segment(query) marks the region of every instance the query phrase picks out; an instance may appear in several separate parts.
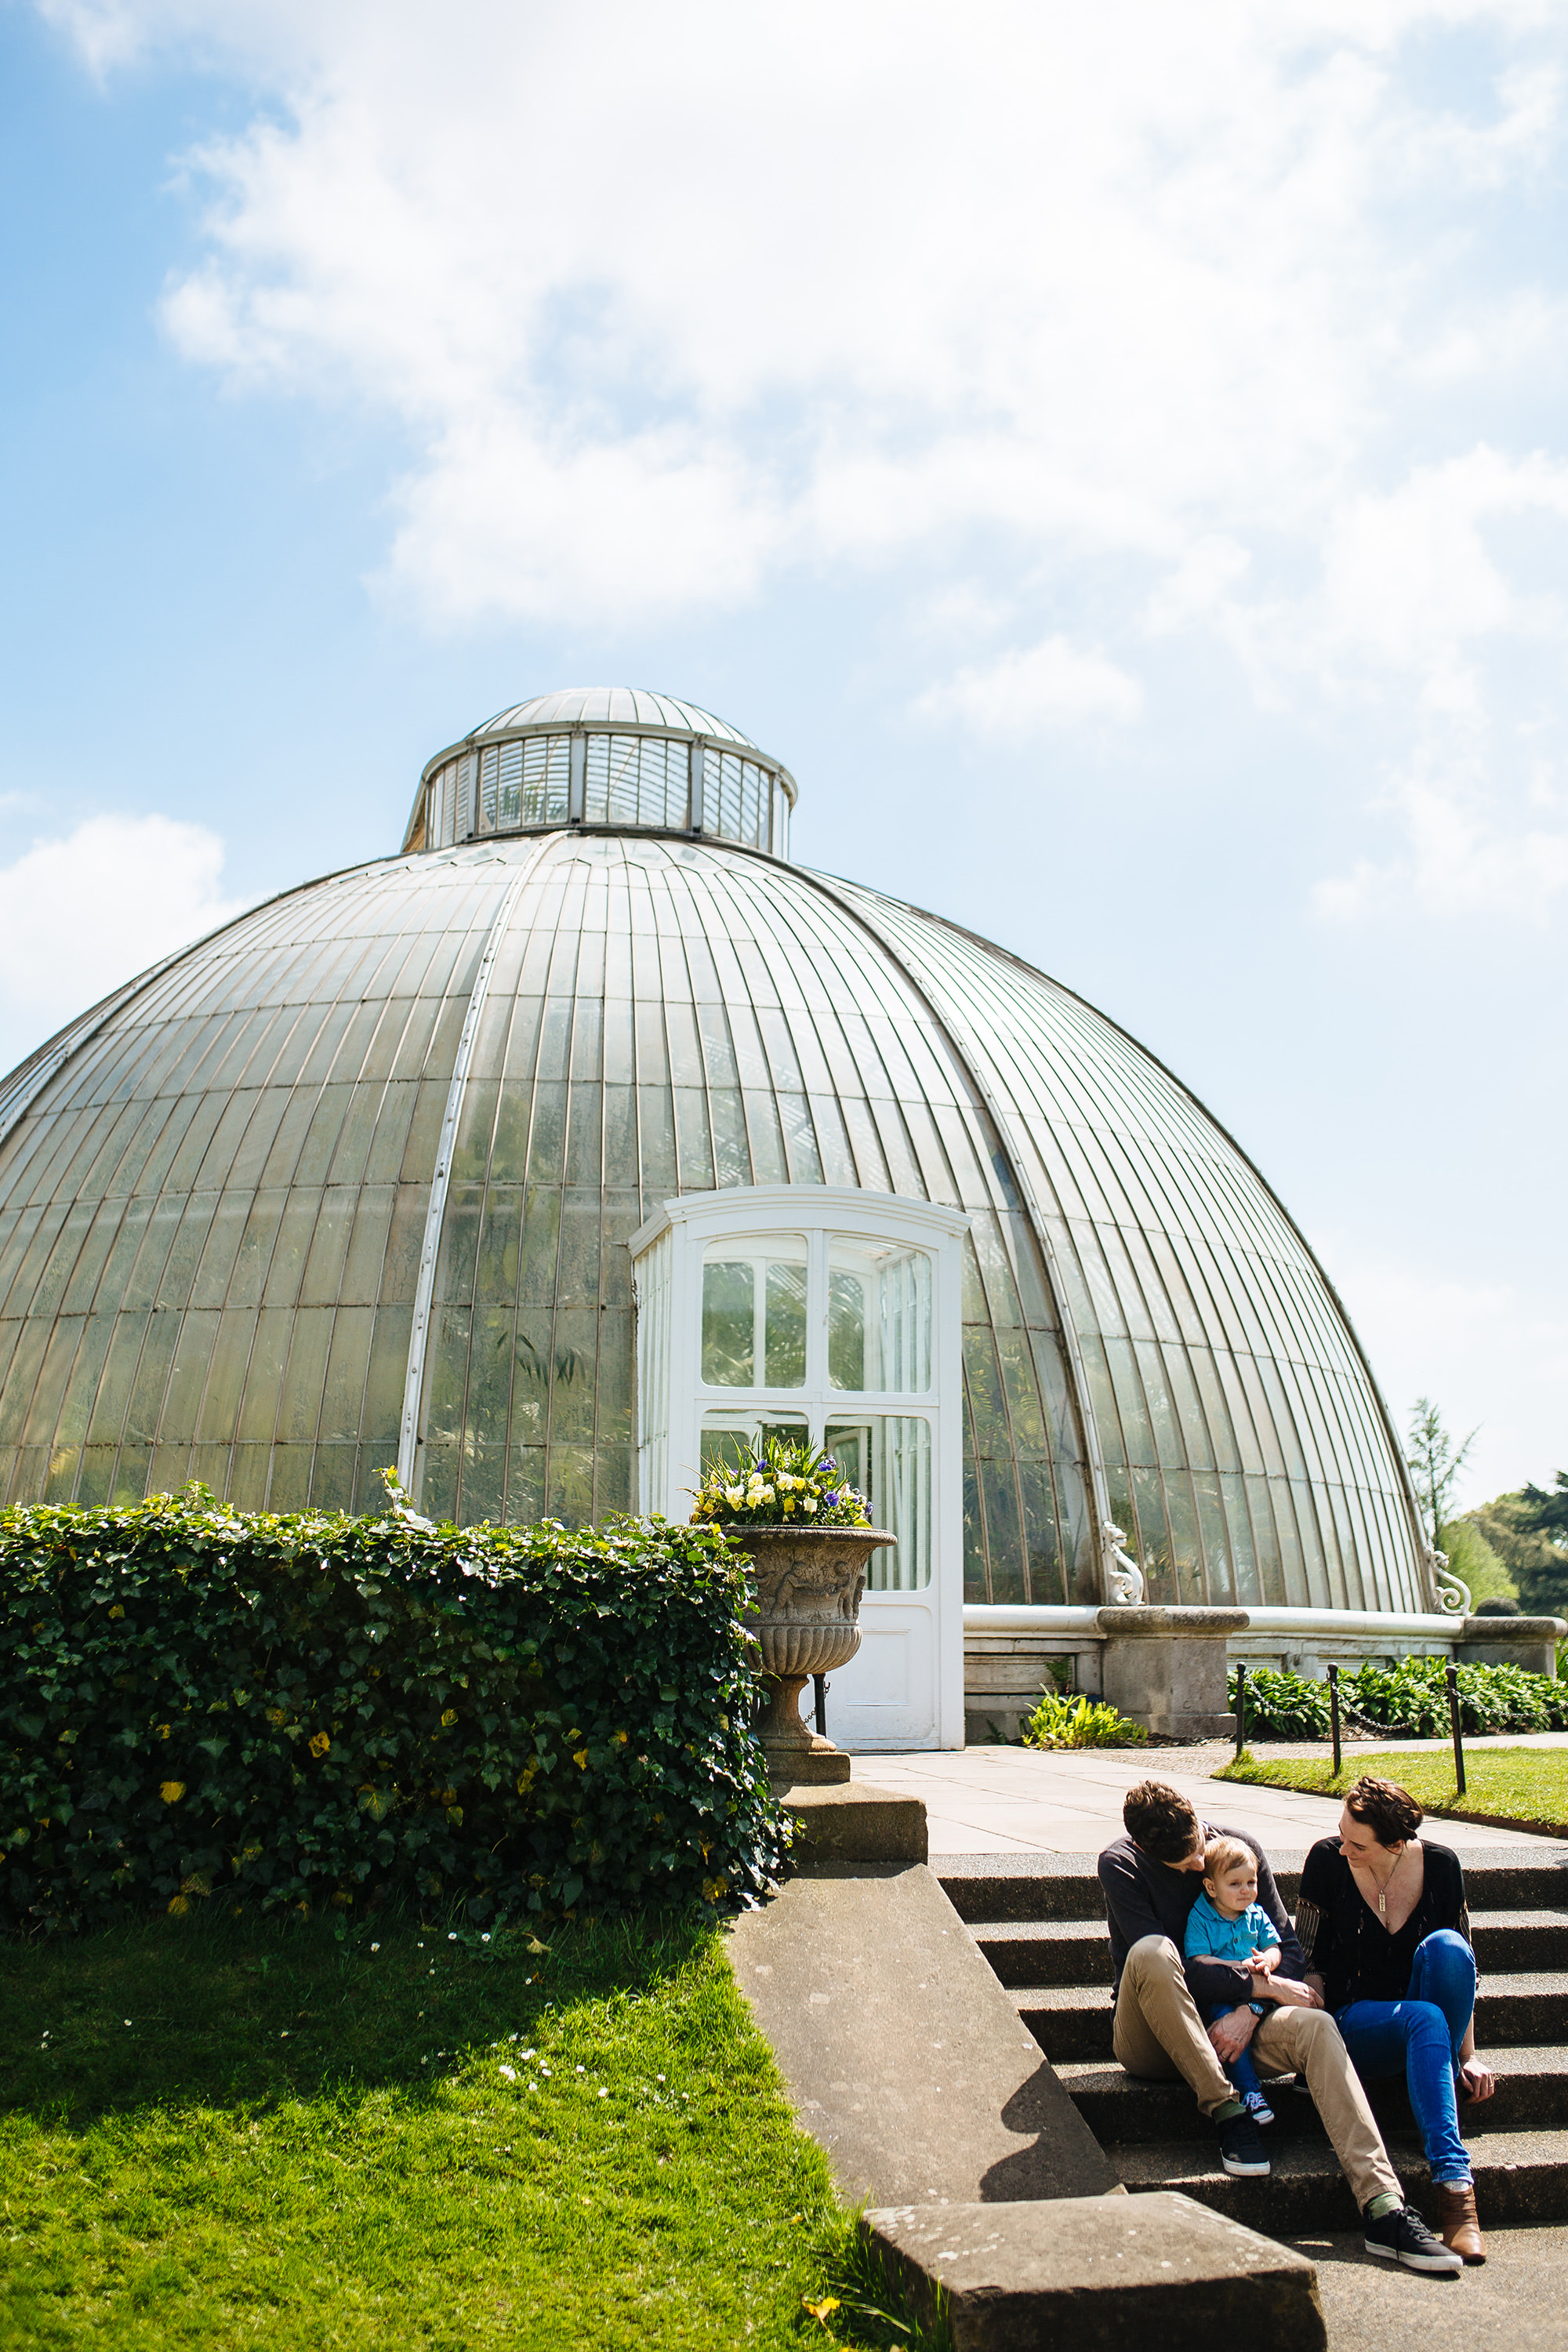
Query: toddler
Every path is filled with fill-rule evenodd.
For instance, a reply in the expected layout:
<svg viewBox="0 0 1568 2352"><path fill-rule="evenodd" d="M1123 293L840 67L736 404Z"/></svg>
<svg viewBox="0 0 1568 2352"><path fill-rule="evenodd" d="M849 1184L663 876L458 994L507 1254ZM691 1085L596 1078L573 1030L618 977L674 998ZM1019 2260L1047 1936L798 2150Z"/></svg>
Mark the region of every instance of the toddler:
<svg viewBox="0 0 1568 2352"><path fill-rule="evenodd" d="M1239 1839L1222 1836L1214 1840L1205 1850L1203 1888L1189 1915L1184 1939L1184 1957L1222 1958L1267 1976L1272 1974L1281 1958L1277 1928L1258 1900L1257 1859ZM1273 2113L1261 2090L1249 2050L1232 2062L1226 2062L1226 2070L1249 2114L1260 2125L1273 2122ZM1220 2003L1208 2010L1207 2021L1212 2023L1230 2012L1233 2003Z"/></svg>

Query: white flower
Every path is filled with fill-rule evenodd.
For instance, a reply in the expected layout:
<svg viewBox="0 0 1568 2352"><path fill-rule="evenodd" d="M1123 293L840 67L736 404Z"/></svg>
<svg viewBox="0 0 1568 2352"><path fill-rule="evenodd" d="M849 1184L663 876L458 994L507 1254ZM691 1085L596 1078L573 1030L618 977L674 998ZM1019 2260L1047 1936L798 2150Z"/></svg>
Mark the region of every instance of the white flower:
<svg viewBox="0 0 1568 2352"><path fill-rule="evenodd" d="M814 1495L809 1495L805 1498L804 1508L806 1514L815 1515L818 1507L817 1497Z"/></svg>
<svg viewBox="0 0 1568 2352"><path fill-rule="evenodd" d="M598 2092L598 2096L602 2099L607 2098L609 2095L606 2088L601 2087Z"/></svg>
<svg viewBox="0 0 1568 2352"><path fill-rule="evenodd" d="M381 1948L379 1942L374 1942L369 1947L370 1950L373 1955L378 1952Z"/></svg>
<svg viewBox="0 0 1568 2352"><path fill-rule="evenodd" d="M510 2082L514 2082L517 2078L516 2070L510 2066L503 2063L499 2070L502 2078Z"/></svg>

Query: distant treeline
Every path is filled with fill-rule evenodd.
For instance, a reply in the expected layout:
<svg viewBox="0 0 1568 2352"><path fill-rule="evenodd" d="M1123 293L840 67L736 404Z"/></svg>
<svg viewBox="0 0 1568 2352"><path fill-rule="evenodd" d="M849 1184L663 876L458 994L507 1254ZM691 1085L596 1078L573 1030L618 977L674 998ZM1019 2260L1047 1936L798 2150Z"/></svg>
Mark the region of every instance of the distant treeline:
<svg viewBox="0 0 1568 2352"><path fill-rule="evenodd" d="M1516 1601L1522 1614L1568 1616L1568 1473L1558 1471L1552 1491L1531 1485L1503 1495L1444 1524L1439 1539L1454 1570L1469 1588L1474 1603L1499 1599Z"/></svg>

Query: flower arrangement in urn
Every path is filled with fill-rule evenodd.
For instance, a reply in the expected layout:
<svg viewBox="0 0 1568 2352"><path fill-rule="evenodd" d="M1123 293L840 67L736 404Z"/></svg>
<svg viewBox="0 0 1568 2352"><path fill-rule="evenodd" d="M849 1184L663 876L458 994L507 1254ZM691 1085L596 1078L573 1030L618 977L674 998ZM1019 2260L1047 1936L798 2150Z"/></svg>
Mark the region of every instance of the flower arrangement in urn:
<svg viewBox="0 0 1568 2352"><path fill-rule="evenodd" d="M819 1447L771 1436L753 1449L738 1443L730 1460L711 1465L696 1495L693 1520L720 1524L752 1558L757 1591L756 1609L747 1618L758 1640L770 1697L756 1728L767 1753L771 1776L779 1786L848 1780L850 1759L801 1721L800 1698L806 1678L845 1665L860 1648L858 1610L870 1553L896 1539L871 1526L866 1499L839 1472L834 1458Z"/></svg>
<svg viewBox="0 0 1568 2352"><path fill-rule="evenodd" d="M757 1526L784 1525L793 1520L829 1528L864 1528L871 1525L865 1497L840 1475L834 1457L823 1449L771 1436L754 1450L738 1441L731 1459L712 1465L697 1493L692 1520Z"/></svg>

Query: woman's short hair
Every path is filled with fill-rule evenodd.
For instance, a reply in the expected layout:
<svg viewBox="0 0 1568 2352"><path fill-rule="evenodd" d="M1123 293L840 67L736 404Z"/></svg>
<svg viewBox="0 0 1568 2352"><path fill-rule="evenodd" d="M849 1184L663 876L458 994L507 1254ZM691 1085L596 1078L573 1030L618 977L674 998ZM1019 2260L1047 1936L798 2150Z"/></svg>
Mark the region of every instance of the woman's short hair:
<svg viewBox="0 0 1568 2352"><path fill-rule="evenodd" d="M1124 1799L1123 1816L1125 1829L1137 1845L1155 1860L1170 1864L1184 1862L1192 1853L1201 1832L1198 1819L1190 1801L1166 1784L1148 1780L1131 1788Z"/></svg>
<svg viewBox="0 0 1568 2352"><path fill-rule="evenodd" d="M1417 1834L1424 1820L1423 1810L1407 1790L1394 1781L1370 1775L1363 1775L1347 1792L1344 1802L1352 1818L1371 1830L1379 1843L1386 1847L1407 1841Z"/></svg>
<svg viewBox="0 0 1568 2352"><path fill-rule="evenodd" d="M1257 1859L1249 1847L1239 1838L1228 1835L1220 1835L1214 1838L1205 1848L1204 1875L1205 1882L1216 1885L1238 1867L1256 1871Z"/></svg>

